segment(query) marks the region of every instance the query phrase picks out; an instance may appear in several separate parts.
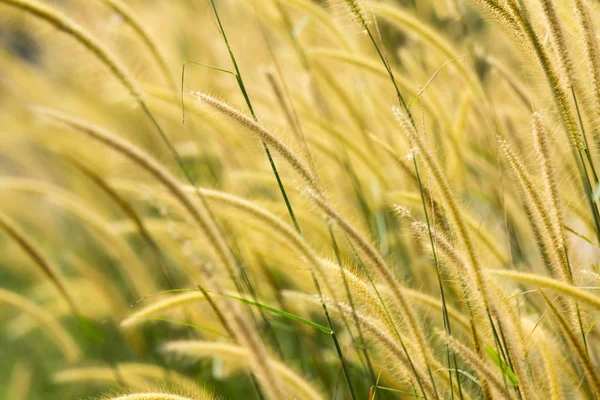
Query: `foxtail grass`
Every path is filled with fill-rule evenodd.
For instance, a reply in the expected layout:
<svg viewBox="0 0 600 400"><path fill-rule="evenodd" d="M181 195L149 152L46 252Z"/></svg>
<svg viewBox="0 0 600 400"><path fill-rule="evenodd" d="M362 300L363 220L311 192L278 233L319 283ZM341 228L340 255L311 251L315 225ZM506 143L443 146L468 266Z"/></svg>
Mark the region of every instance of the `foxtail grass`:
<svg viewBox="0 0 600 400"><path fill-rule="evenodd" d="M197 202L183 191L175 178L158 163L131 144L97 127L51 110L38 109L38 111L51 118L114 149L127 157L154 176L158 180L182 203L192 218L206 235L219 259L224 270L231 276L235 276L235 264L229 248L224 242L214 223ZM260 378L261 382L269 391L273 395L280 392L278 385L273 379L274 375L268 372L269 365L261 361L265 359L265 350L256 333L242 314L237 305L230 305L231 319L228 323L236 327L231 334L243 343L247 345L254 356L254 367L262 371ZM207 276L217 291L222 291L217 281L213 277Z"/></svg>

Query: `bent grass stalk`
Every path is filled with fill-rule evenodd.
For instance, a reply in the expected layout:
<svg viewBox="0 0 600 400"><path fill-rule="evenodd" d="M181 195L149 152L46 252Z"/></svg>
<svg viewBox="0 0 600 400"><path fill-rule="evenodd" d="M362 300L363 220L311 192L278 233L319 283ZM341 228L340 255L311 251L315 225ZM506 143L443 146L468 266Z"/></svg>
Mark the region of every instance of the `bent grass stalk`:
<svg viewBox="0 0 600 400"><path fill-rule="evenodd" d="M115 389L102 398L184 400L210 398L201 385L208 384L220 395L240 397L255 388L258 398L353 396L380 400L386 397L556 399L569 395L594 398L600 396L598 325L600 268L590 262L600 237L599 189L593 154L599 146L595 104L600 104L597 8L587 0L471 0L502 26L500 30L450 0L428 0L372 5L366 0L331 0L347 9L343 11L309 0L254 0L237 8L211 0L208 12L198 2L167 2L157 7L117 0L97 0L93 8L116 20L103 21L76 2L58 6L39 0L0 0L10 34L0 50L2 131L0 241L5 311L17 316L6 326L15 368L0 377L24 382L34 396L44 384L44 370L25 369L29 340L52 339L33 356L56 357L48 366L83 359L83 368L70 368L53 376L74 387L53 385L55 394L95 395L96 387ZM250 112L241 112L214 96L180 94L194 116L193 124L182 130L168 62L198 56L224 68L205 66L233 76L195 75L203 90L232 99L242 94ZM92 320L89 329L106 320L95 338L106 341L106 348L83 352L78 346L92 344L72 328L74 306ZM159 266L183 288L128 312L126 305L164 285ZM115 85L92 79L88 66L77 59L56 59L55 53L71 51L74 45ZM50 128L31 116L31 104L59 104L81 120L43 108L35 111L60 124ZM84 121L87 115L112 126L126 127L130 142ZM264 145L272 172L263 168L261 153L246 148L245 132ZM136 64L145 63L161 86L138 82ZM192 336L175 351L161 351L162 346L183 334ZM163 366L115 364L115 350L120 360L156 360ZM439 64L464 53L472 55L439 74ZM169 155L147 130L156 129L177 163L171 171ZM60 330L76 345L77 358L61 347ZM114 149L124 163L96 168ZM152 158L133 144L142 142L168 159ZM183 357L191 343L201 343L198 356ZM417 100L422 125L418 129L410 108ZM178 21L157 30L156 22L172 16ZM389 105L398 104L402 136ZM243 44L237 62L229 41ZM490 146L496 133L512 143ZM502 158L511 171L508 182L500 170ZM288 179L297 179L297 190L285 193ZM280 126L294 134L289 142L278 134ZM221 20L226 15L231 24L226 37ZM81 303L91 296L102 296L98 304ZM435 84L418 88L434 72ZM168 137L157 121L175 129ZM48 274L35 255L53 269Z"/></svg>
<svg viewBox="0 0 600 400"><path fill-rule="evenodd" d="M530 285L534 287L546 288L555 292L586 304L596 309L600 309L600 298L585 291L585 290L573 285L559 280L541 276L536 274L504 270L495 269L493 270L483 270L486 274L500 278L512 280L516 282Z"/></svg>
<svg viewBox="0 0 600 400"><path fill-rule="evenodd" d="M317 47L308 49L308 54L313 57L327 58L353 65L361 69L372 73L382 77L389 78L389 75L386 69L378 63L367 58L362 57L358 55L333 49ZM424 108L434 119L441 119L446 124L450 125L450 118L442 105L438 102L436 98L432 98L430 102L424 102ZM407 77L397 71L394 71L394 76L399 87L402 91L407 93L412 96L416 95L420 89Z"/></svg>
<svg viewBox="0 0 600 400"><path fill-rule="evenodd" d="M172 341L165 344L162 348L162 352L176 354L182 356L196 358L219 358L237 364L249 364L249 356L248 351L238 346L224 343L188 340L184 341ZM318 392L302 377L293 370L280 362L273 359L268 359L268 361L285 382L285 384L288 388L288 395L301 395L303 399L320 400L325 398Z"/></svg>
<svg viewBox="0 0 600 400"><path fill-rule="evenodd" d="M0 302L9 304L25 313L36 321L40 327L43 327L43 331L49 335L63 354L67 361L73 363L81 359L83 353L69 332L57 321L55 317L48 313L45 309L31 301L25 297L11 291L0 289Z"/></svg>
<svg viewBox="0 0 600 400"><path fill-rule="evenodd" d="M312 266L316 266L329 286L331 284L330 279L326 278L325 270L330 270L341 277L340 267L336 264L318 257L302 237L284 223L280 218L266 210L244 199L219 191L201 188L200 190L207 200L221 206L229 206L255 217L259 221L268 225L272 231L277 232L294 246ZM361 297L368 299L367 303L377 310L380 317L388 326L391 332L395 331L394 323L383 307L382 303L362 279L347 269L344 269L348 284L353 288L354 293L361 293ZM440 301L421 292L407 288L402 289L408 297L421 302L425 306L439 310L442 306ZM447 307L448 312L463 328L470 332L469 323L459 312L451 307ZM197 190L188 186L187 191L191 192ZM196 294L189 298L195 298L200 295ZM167 299L164 303L168 303L172 300Z"/></svg>
<svg viewBox="0 0 600 400"><path fill-rule="evenodd" d="M420 366L412 362L408 354L410 354L402 340L400 347L394 338L380 328L377 324L361 313L357 311L353 311L351 307L345 304L340 304L335 308L342 310L343 313L350 317L354 312L360 321L363 328L366 333L372 336L374 340L381 342L406 369L412 371L417 379L425 397L435 398L435 390L431 382L428 378L427 372L423 371ZM327 301L330 305L333 301Z"/></svg>
<svg viewBox="0 0 600 400"><path fill-rule="evenodd" d="M553 223L549 210L544 207L544 203L534 185L522 162L505 141L499 138L499 143L500 147L503 151L511 169L518 181L522 191L527 197L532 205L531 207L540 218L544 231L540 232L547 248L551 249L553 264L548 266L550 273L554 276L560 276L565 282L569 282L569 269L562 242L562 238L557 234L556 222Z"/></svg>
<svg viewBox="0 0 600 400"><path fill-rule="evenodd" d="M220 112L235 120L252 132L256 134L266 143L275 149L292 167L311 188L318 191L319 187L315 178L309 168L301 159L297 157L291 149L273 133L261 125L255 120L245 115L241 112L230 106L224 102L213 97L199 92L192 92L191 94Z"/></svg>
<svg viewBox="0 0 600 400"><path fill-rule="evenodd" d="M277 232L294 246L311 265L315 266L317 271L321 273L326 282L330 282L325 271L329 270L341 277L340 267L336 264L318 257L304 239L278 217L267 210L242 198L237 197L224 192L200 188L203 195L208 201L220 206L229 206L252 216L261 222L268 225L271 231ZM361 278L345 268L344 273L350 286L355 294L360 293L373 308L377 309L380 317L389 327L391 332L395 331L394 324L376 296ZM413 289L405 288L403 289L407 296L422 303L429 308L441 309L441 301ZM469 323L459 312L451 307L447 307L449 313L461 326L469 331ZM202 298L199 294L189 295L191 299ZM187 192L194 192L199 189L187 187ZM164 299L165 304L178 300ZM119 187L127 190L131 190L120 183ZM160 307L162 303L156 303L156 307ZM182 294L182 299L187 297Z"/></svg>
<svg viewBox="0 0 600 400"><path fill-rule="evenodd" d="M167 59L160 49L155 41L145 27L143 22L129 6L120 0L100 0L123 17L127 24L134 30L150 52L162 75L163 79L170 87L174 94L177 92L177 87L173 79L169 68Z"/></svg>
<svg viewBox="0 0 600 400"><path fill-rule="evenodd" d="M132 291L138 295L156 292L157 289L147 275L143 266L128 245L112 231L111 227L99 214L83 204L80 200L70 193L62 190L48 183L22 178L5 178L0 180L0 190L9 190L22 191L32 193L38 193L51 198L71 213L77 217L88 226L92 227L105 243L104 249L117 260L121 260L128 266L123 270L132 286Z"/></svg>
<svg viewBox="0 0 600 400"><path fill-rule="evenodd" d="M479 355L474 352L466 346L451 336L438 332L438 335L452 348L454 352L466 362L480 375L480 379L484 379L491 384L491 386L497 393L501 395L505 393L504 382L500 380L495 372L487 365L484 362Z"/></svg>
<svg viewBox="0 0 600 400"><path fill-rule="evenodd" d="M79 311L72 297L68 291L55 267L48 260L26 234L11 220L5 215L0 212L0 229L13 239L16 243L36 265L53 285L70 307L74 315L79 315Z"/></svg>
<svg viewBox="0 0 600 400"><path fill-rule="evenodd" d="M575 350L577 356L581 363L581 367L583 368L596 397L600 396L600 380L585 347L576 337L571 330L568 323L552 302L543 292L539 292L551 313L555 318L561 330L569 343Z"/></svg>
<svg viewBox="0 0 600 400"><path fill-rule="evenodd" d="M454 48L452 44L442 37L433 29L427 26L412 15L404 11L385 3L373 3L373 9L376 14L389 21L401 29L413 32L420 40L424 40L443 54L447 59L455 59L460 53ZM455 67L463 78L468 84L476 98L484 100L485 96L481 87L473 78L473 74L461 63L454 63Z"/></svg>
<svg viewBox="0 0 600 400"><path fill-rule="evenodd" d="M195 93L199 98L218 110L234 119L262 138L281 154L292 166L309 186L307 192L317 205L322 208L335 223L350 236L378 267L378 271L383 274L385 282L393 287L396 298L403 313L409 321L413 335L417 335L423 360L428 360L425 356L427 347L425 343L424 335L421 330L412 311L403 296L398 283L391 273L386 263L372 246L328 204L321 195L319 187L308 167L282 142L272 133L250 118L225 103L205 94Z"/></svg>
<svg viewBox="0 0 600 400"><path fill-rule="evenodd" d="M233 118L261 137L281 154L299 174L308 185L307 193L314 201L337 225L349 235L370 258L384 278L385 282L394 288L395 295L403 312L409 320L413 334L418 336L422 355L425 354L426 347L423 333L417 323L412 311L403 297L399 285L381 256L363 236L338 214L321 195L319 187L310 171L298 157L282 142L272 133L248 117L225 103L204 94L196 93L198 97L220 111Z"/></svg>
<svg viewBox="0 0 600 400"><path fill-rule="evenodd" d="M557 260L559 271L564 282L572 283L573 279L562 228L562 221L560 205L558 199L558 189L555 183L551 164L550 163L547 146L544 140L541 122L538 117L534 116L534 135L536 140L536 144L542 167L543 174L547 187L548 197L550 198L551 210L549 211L544 207L540 198L527 175L521 162L511 150L506 143L500 143L503 149L515 174L516 174L523 190L531 200L546 229L546 233L549 235L550 246ZM583 327L582 319L577 302L568 305L578 324L586 350L587 350L587 343ZM543 236L540 240L542 244L544 240ZM544 243L542 250L547 246Z"/></svg>
<svg viewBox="0 0 600 400"><path fill-rule="evenodd" d="M127 70L115 56L100 42L87 31L75 22L59 12L43 4L30 0L0 0L0 4L4 4L21 9L32 15L45 21L73 38L89 51L104 64L131 95L135 100L158 133L188 180L192 183L193 179L183 164L182 160L165 133L156 120L145 102L143 93L136 81L132 78Z"/></svg>
<svg viewBox="0 0 600 400"><path fill-rule="evenodd" d="M587 72L591 79L593 97L596 103L597 114L600 114L600 60L599 56L600 52L596 38L594 38L595 28L589 9L589 5L583 0L572 0L580 31L583 38L584 52L586 59Z"/></svg>
<svg viewBox="0 0 600 400"><path fill-rule="evenodd" d="M133 222L141 235L151 248L155 259L160 268L169 289L173 289L173 283L172 278L169 273L169 268L167 261L159 247L148 231L139 215L133 207L124 199L107 183L95 172L91 169L72 157L66 156L66 160L90 179L110 197L124 212Z"/></svg>
<svg viewBox="0 0 600 400"><path fill-rule="evenodd" d="M102 143L125 156L150 174L159 181L181 202L197 225L205 234L221 265L231 277L235 276L235 262L229 248L212 220L208 216L206 211L181 189L175 177L154 160L130 143L88 123L48 109L38 108L38 112L69 127L75 131ZM253 363L257 371L261 371L258 377L271 397L277 398L277 393L280 393L279 386L274 379L275 375L270 372L267 364L261 362L265 357L264 344L258 340L257 334L248 324L247 320L242 316L241 310L233 303L227 307L231 314L232 336L248 346L254 356ZM208 278L218 291L221 291L216 280L209 276ZM214 311L219 313L218 308Z"/></svg>
<svg viewBox="0 0 600 400"><path fill-rule="evenodd" d="M206 299L201 292L193 292L191 293L185 293L156 302L151 305L147 306L142 309L123 319L120 324L123 329L131 329L139 325L145 321L151 318L154 314L199 301L206 301Z"/></svg>

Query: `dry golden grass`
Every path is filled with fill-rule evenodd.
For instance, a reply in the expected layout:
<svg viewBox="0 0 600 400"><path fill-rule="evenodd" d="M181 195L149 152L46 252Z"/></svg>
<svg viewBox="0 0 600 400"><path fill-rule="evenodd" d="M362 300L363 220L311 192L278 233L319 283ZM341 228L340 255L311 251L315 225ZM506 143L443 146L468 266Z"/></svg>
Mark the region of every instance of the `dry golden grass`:
<svg viewBox="0 0 600 400"><path fill-rule="evenodd" d="M0 374L0 398L17 399L352 399L593 399L600 395L600 295L600 180L596 169L600 156L600 6L588 0L85 0L0 0L0 350L5 366Z"/></svg>

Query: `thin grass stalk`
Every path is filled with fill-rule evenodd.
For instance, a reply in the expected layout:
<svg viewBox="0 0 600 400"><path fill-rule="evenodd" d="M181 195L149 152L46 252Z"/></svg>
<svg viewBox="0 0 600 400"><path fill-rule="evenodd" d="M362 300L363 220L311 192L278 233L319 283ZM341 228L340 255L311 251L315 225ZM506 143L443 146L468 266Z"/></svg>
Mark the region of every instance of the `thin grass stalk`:
<svg viewBox="0 0 600 400"><path fill-rule="evenodd" d="M364 357L370 380L372 384L375 382L375 375L371 361L365 343L363 334L359 320L357 316L353 297L351 292L343 265L338 245L332 228L330 224L328 224L330 236L331 238L334 251L339 268L349 304L352 311L352 317L356 326L361 344L363 345L362 353Z"/></svg>
<svg viewBox="0 0 600 400"><path fill-rule="evenodd" d="M311 188L320 192L318 183L307 165L298 157L294 153L290 148L273 133L250 117L227 104L211 96L197 92L192 92L192 95L204 102L218 111L232 118L252 132L258 135L260 139L276 150L292 167Z"/></svg>
<svg viewBox="0 0 600 400"><path fill-rule="evenodd" d="M400 106L407 110L408 110L407 106L403 97L400 91L394 75L394 71L393 71L389 62L385 48L381 49L371 31L365 19L360 12L353 12L359 21L359 25L361 25L361 29L364 29L368 36L380 59L384 65L389 76L396 93ZM377 32L380 38L380 34L376 19L373 16L373 19ZM355 3L357 0L346 0L350 3Z"/></svg>
<svg viewBox="0 0 600 400"><path fill-rule="evenodd" d="M52 284L67 303L75 316L81 315L77 306L68 291L56 269L48 260L24 232L10 219L4 214L0 213L0 229L15 241L15 242L35 264Z"/></svg>
<svg viewBox="0 0 600 400"><path fill-rule="evenodd" d="M421 327L418 323L413 311L404 295L402 288L389 267L383 258L379 253L360 233L332 208L325 199L313 192L308 191L308 193L318 206L335 222L369 259L373 264L377 272L382 278L385 283L390 286L392 292L397 304L407 321L411 334L415 339L419 345L419 349L422 360L426 360L427 348L425 337Z"/></svg>
<svg viewBox="0 0 600 400"><path fill-rule="evenodd" d="M320 76L322 84L328 86L335 97L334 99L344 105L347 110L347 114L355 123L362 136L364 144L366 145L368 150L372 150L370 141L368 141L368 135L367 133L368 127L362 111L352 99L347 90L345 90L345 84L340 82L323 64L316 64L316 68L315 68Z"/></svg>
<svg viewBox="0 0 600 400"><path fill-rule="evenodd" d="M264 325L263 329L270 337L277 353L279 357L283 360L285 359L285 354L271 323L267 317L266 312L260 308L259 312L262 322ZM239 266L240 274L245 285L253 301L258 302L258 297L251 283L245 268L242 264L242 258L236 255L235 257ZM228 242L234 244L230 246L232 253L237 254L241 252L237 245L234 249L235 239L231 238ZM250 317L255 323L257 330L260 330L261 328L254 313L250 313ZM230 234L230 238L234 235ZM238 291L241 295L241 290Z"/></svg>
<svg viewBox="0 0 600 400"><path fill-rule="evenodd" d="M491 384L491 387L499 394L503 394L505 390L504 382L498 379L497 374L487 365L483 361L478 354L474 352L456 339L448 335L440 335L443 340L453 349L454 353L459 355L465 362L467 362L480 377L480 379L484 379Z"/></svg>
<svg viewBox="0 0 600 400"><path fill-rule="evenodd" d="M32 366L29 362L21 361L22 362L15 363L11 370L9 383L6 390L7 400L24 400L29 398L32 390L32 382L34 379L34 371Z"/></svg>
<svg viewBox="0 0 600 400"><path fill-rule="evenodd" d="M596 31L593 20L590 14L589 5L585 0L572 0L580 32L583 37L583 47L586 60L587 71L592 83L591 91L596 104L597 115L600 115L600 50L597 42Z"/></svg>
<svg viewBox="0 0 600 400"><path fill-rule="evenodd" d="M379 16L397 25L400 29L414 33L419 39L428 43L442 53L449 59L454 59L460 54L449 41L433 29L422 22L413 15L398 8L390 4L380 3L373 3L373 11ZM457 63L453 65L469 86L476 98L481 99L485 99L484 93L479 83L472 76L473 74L461 63Z"/></svg>
<svg viewBox="0 0 600 400"><path fill-rule="evenodd" d="M531 273L494 269L487 269L484 273L503 279L507 279L524 284L528 284L537 287L545 288L586 304L587 305L596 309L600 309L600 297L591 294L580 288L569 283Z"/></svg>
<svg viewBox="0 0 600 400"><path fill-rule="evenodd" d="M118 238L111 229L110 224L106 222L103 218L91 209L82 204L82 201L70 193L62 190L50 184L44 183L40 181L20 178L5 178L0 183L0 188L5 189L37 193L50 197L63 206L63 208L79 218L87 226L93 227L102 236L105 243L104 249L113 257L126 263L128 268L123 269L131 286L130 290L139 296L148 293L153 293L158 291L152 281L147 279L143 266L128 245Z"/></svg>
<svg viewBox="0 0 600 400"><path fill-rule="evenodd" d="M384 149L386 153L390 156L398 167L407 175L408 175L415 184L419 190L419 202L423 205L423 199L425 200L425 204L429 204L432 212L432 218L444 224L446 220L446 217L443 213L443 208L436 199L434 199L432 192L428 187L425 187L423 183L417 175L418 168L411 167L408 161L403 160L389 145L378 138L374 136L370 137Z"/></svg>
<svg viewBox="0 0 600 400"><path fill-rule="evenodd" d="M0 0L1 3L21 9L47 22L73 38L100 60L111 72L130 94L135 100L158 133L172 156L190 184L194 185L194 179L190 172L185 166L183 161L165 133L146 104L142 90L126 69L115 56L94 37L83 28L66 16L44 5L31 0Z"/></svg>
<svg viewBox="0 0 600 400"><path fill-rule="evenodd" d="M258 121L245 86L244 82L235 57L232 50L215 4L213 0L211 0L210 3L217 21L219 32L229 53L230 58L235 70L235 76L240 90L244 98L253 118L256 122ZM279 188L291 218L298 231L300 229L297 220L276 166L269 149L266 143L263 140L263 146ZM261 314L267 326L271 332L279 348L278 342L272 330L270 325L261 310ZM252 294L254 290L249 280L245 279L246 284ZM245 270L242 266L240 270L243 276L247 276ZM183 70L182 72L182 107L183 105ZM283 356L283 354L280 350L281 356ZM208 208L207 204L204 206ZM218 222L212 221L216 224Z"/></svg>
<svg viewBox="0 0 600 400"><path fill-rule="evenodd" d="M402 348L405 353L406 358L417 381L417 383L424 397L427 398L427 395L425 391L424 386L416 369L415 363L407 350L402 337L382 296L369 272L369 268L367 268L355 247L347 232L345 232L345 235L347 242L352 249L355 256L361 268L368 278L371 285L385 313L397 340L401 344Z"/></svg>
<svg viewBox="0 0 600 400"><path fill-rule="evenodd" d="M498 74L504 78L508 84L514 91L525 107L531 107L531 95L527 91L522 82L519 81L510 70L503 65L499 60L494 57L488 56L485 60L490 66L496 70Z"/></svg>
<svg viewBox="0 0 600 400"><path fill-rule="evenodd" d="M266 70L265 74L268 83L285 117L286 121L297 140L303 144L305 154L306 158L310 157L298 115L291 103L290 97L285 84L281 84L279 81L281 74L277 66L277 73L270 70ZM275 62L276 66L280 65L276 62ZM271 57L275 60L274 56Z"/></svg>
<svg viewBox="0 0 600 400"><path fill-rule="evenodd" d="M165 83L169 85L173 93L177 93L177 86L171 74L167 59L160 49L155 41L145 27L143 21L139 19L134 10L130 8L127 4L120 0L100 0L109 7L122 16L126 23L134 30L150 52L162 76Z"/></svg>
<svg viewBox="0 0 600 400"><path fill-rule="evenodd" d="M409 115L405 112L396 108L395 113L405 133L408 137L415 151L422 156L425 163L428 169L433 175L435 184L438 186L447 205L449 216L456 227L458 236L467 253L473 276L476 285L483 296L484 307L488 308L488 302L484 280L481 274L480 269L479 261L474 248L471 237L464 222L460 211L449 184L438 164L427 148L423 140L416 130Z"/></svg>
<svg viewBox="0 0 600 400"><path fill-rule="evenodd" d="M594 366L584 346L577 339L571 330L568 323L563 316L543 292L540 292L548 308L557 321L560 328L570 345L574 349L589 382L593 389L596 398L600 396L600 379L599 379Z"/></svg>
<svg viewBox="0 0 600 400"><path fill-rule="evenodd" d="M273 0L279 13L283 20L287 36L292 43L298 58L304 70L310 76L310 82L311 94L318 106L318 110L324 118L331 119L331 112L323 94L316 82L312 69L311 63L302 44L294 32L294 25L286 9L284 8L282 0ZM283 81L283 74L277 62L276 64L278 72ZM293 103L290 101L293 112L296 113ZM284 88L287 93L287 87L284 82ZM310 157L310 156L307 151L307 156ZM309 158L309 164L312 162Z"/></svg>
<svg viewBox="0 0 600 400"><path fill-rule="evenodd" d="M141 218L131 204L121 197L103 178L90 168L86 166L79 161L72 157L66 156L66 160L70 163L83 174L91 180L115 202L119 207L134 223L141 235L150 247L156 261L160 268L169 290L174 288L173 279L170 275L169 271L169 267L166 259L160 248L145 226Z"/></svg>
<svg viewBox="0 0 600 400"><path fill-rule="evenodd" d="M554 6L551 0L538 0L542 7L542 10L547 21L550 35L559 62L561 73L563 76L563 87L567 87L571 85L574 77L572 61L571 61L563 33L562 28Z"/></svg>
<svg viewBox="0 0 600 400"><path fill-rule="evenodd" d="M442 303L442 314L444 325L444 330L447 335L452 336L451 326L447 311L445 294L441 278L441 270L437 254L436 246L432 232L432 224L430 224L429 217L425 200L425 194L416 160L413 156L414 168L422 203L423 210L425 217L434 263ZM454 399L454 392L452 386L451 364L449 347L447 344L446 348L449 379L451 388L451 398ZM459 395L461 399L463 398L460 379L460 375L458 373L458 366L456 360L456 356L454 351L452 351L456 377L459 391ZM434 207L433 202L430 207Z"/></svg>
<svg viewBox="0 0 600 400"><path fill-rule="evenodd" d="M303 146L304 152L309 164L310 171L314 178L317 185L319 184L318 179L314 167L312 157L307 146L306 139L295 108L290 98L288 90L284 80L282 71L272 49L264 28L261 23L259 24L280 79L283 84L281 89L274 75L267 72L268 79L279 100L291 127L296 133ZM312 72L301 47L292 35L292 40L296 46L305 69L310 75ZM337 245L330 222L326 221L332 241L333 248L341 269L342 265ZM363 350L364 359L367 365L371 381L374 382L375 377L366 346ZM345 274L342 274L347 295L352 309L354 310L354 303L346 281ZM280 2L276 0L276 4L285 21L289 23L286 12L281 7ZM311 269L312 278L318 291L319 296L322 297L313 270ZM314 94L317 99L321 98L318 88L311 80L313 90L318 91ZM355 318L360 339L364 343L362 332L357 319ZM297 233L302 234L298 225L296 224ZM323 303L324 310L326 314L328 313ZM353 389L349 388L352 396ZM344 370L346 378L348 373ZM345 369L345 364L341 366ZM340 362L344 363L343 358ZM329 327L333 330L333 326ZM347 322L344 320L347 327Z"/></svg>
<svg viewBox="0 0 600 400"><path fill-rule="evenodd" d="M240 90L245 100L247 106L255 122L259 122L255 113L247 91L236 60L228 40L220 18L214 0L209 0L217 21L219 31L227 48L229 55L235 71L235 76ZM298 231L300 229L292 207L272 156L267 144L263 139L263 146L273 172L291 218Z"/></svg>
<svg viewBox="0 0 600 400"><path fill-rule="evenodd" d="M339 28L332 20L329 14L319 5L309 0L279 0L304 11L320 23L328 30L338 43L340 45L347 50L352 50L353 46L346 33Z"/></svg>
<svg viewBox="0 0 600 400"><path fill-rule="evenodd" d="M221 233L211 218L207 215L207 211L203 209L189 196L183 191L175 178L159 164L130 143L86 122L65 115L52 110L39 108L39 112L69 127L75 131L102 143L125 156L130 160L148 172L168 189L174 197L178 199L198 226L205 234L221 265L233 280L235 276L235 261ZM270 398L277 398L281 391L278 384L274 379L274 375L268 369L268 365L260 361L266 358L266 351L253 330L249 326L236 303L231 303L227 308L231 313L231 325L236 339L247 346L254 356L254 367L259 372L259 378ZM213 277L207 276L217 291L221 292L220 285ZM226 299L227 304L232 302Z"/></svg>
<svg viewBox="0 0 600 400"><path fill-rule="evenodd" d="M43 308L39 306L27 298L16 293L0 288L0 302L9 304L25 313L36 321L43 328L43 332L51 336L56 345L63 354L66 360L70 362L75 362L81 359L82 355L82 351L79 347L77 343L66 329L50 314Z"/></svg>
<svg viewBox="0 0 600 400"><path fill-rule="evenodd" d="M580 110L579 105L575 91L574 85L571 85L570 88L575 107L575 109L578 119L580 130L584 141L585 147L584 152L588 161L595 183L598 184L600 180L597 174L591 155L590 148L585 131L585 129Z"/></svg>
<svg viewBox="0 0 600 400"><path fill-rule="evenodd" d="M380 328L379 326L361 313L356 310L356 315L360 320L365 332L369 333L378 341L385 344L387 349L389 349L394 357L397 358L400 363L410 368L418 382L425 398L435 397L435 390L429 379L426 378L427 372L422 370L410 360L408 356L409 352L403 340L400 341L400 346L398 346L397 342ZM351 315L353 312L348 305L340 304L339 308L348 315Z"/></svg>
<svg viewBox="0 0 600 400"><path fill-rule="evenodd" d="M574 160L580 171L583 186L589 201L596 225L596 234L600 241L600 214L597 207L591 199L592 188L583 158L582 154L585 150L585 144L577 128L567 97L548 55L541 43L530 22L522 11L518 9L517 4L512 1L507 3L509 10L518 24L519 28L527 39L529 44L534 51L543 70L554 99L556 106L560 112L562 122L570 142ZM592 168L594 164L589 164Z"/></svg>
<svg viewBox="0 0 600 400"><path fill-rule="evenodd" d="M385 67L382 67L379 63L359 55L328 48L315 47L309 49L309 54L313 57L327 58L342 62L356 67L360 69L385 78L389 78L389 75ZM444 107L439 102L437 98L432 98L429 102L424 102L423 107L433 119L441 119L445 124L450 125L450 118ZM415 95L419 92L419 88L413 82L410 78L403 75L394 70L394 77L398 85L403 92L407 92L410 95Z"/></svg>
<svg viewBox="0 0 600 400"><path fill-rule="evenodd" d="M505 141L500 139L499 144L505 155L509 163L511 169L515 175L523 191L530 200L533 206L533 208L540 217L544 230L549 237L551 250L553 255L552 259L555 260L557 271L551 269L550 272L553 276L560 276L564 282L569 282L570 272L565 253L562 239L557 232L556 224L558 220L553 221L548 209L544 206L544 202L535 188L522 162Z"/></svg>

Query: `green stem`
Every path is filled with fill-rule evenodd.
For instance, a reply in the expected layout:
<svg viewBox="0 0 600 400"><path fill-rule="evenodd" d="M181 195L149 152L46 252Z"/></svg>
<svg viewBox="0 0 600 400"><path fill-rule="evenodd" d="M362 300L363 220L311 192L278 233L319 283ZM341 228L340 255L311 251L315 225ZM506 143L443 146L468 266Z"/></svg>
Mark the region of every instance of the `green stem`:
<svg viewBox="0 0 600 400"><path fill-rule="evenodd" d="M230 58L235 70L236 80L251 114L254 120L258 122L258 119L255 113L241 75L237 62L230 45L214 2L214 0L210 0L211 6L216 17L219 30L227 48ZM298 233L301 234L301 230L281 179L267 144L263 140L263 146L276 179L291 219ZM336 335L333 329L333 327L326 304L322 301L322 306L329 326L332 330L332 338L343 369L343 371L350 393L352 399L356 400L356 398L347 367ZM314 271L311 270L312 280L319 295L322 299L322 292Z"/></svg>

